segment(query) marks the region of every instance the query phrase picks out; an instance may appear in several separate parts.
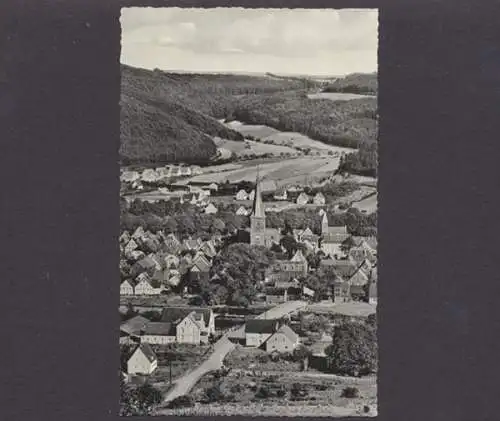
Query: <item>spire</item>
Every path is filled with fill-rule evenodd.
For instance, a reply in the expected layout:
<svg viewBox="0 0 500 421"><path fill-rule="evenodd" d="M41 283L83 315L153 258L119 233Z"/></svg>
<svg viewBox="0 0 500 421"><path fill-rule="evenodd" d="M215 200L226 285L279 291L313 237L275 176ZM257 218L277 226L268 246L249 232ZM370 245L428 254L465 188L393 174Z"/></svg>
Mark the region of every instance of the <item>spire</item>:
<svg viewBox="0 0 500 421"><path fill-rule="evenodd" d="M256 179L255 194L252 212L252 216L257 217L265 217L264 209L261 195L260 182L259 171L259 167L257 167L257 174Z"/></svg>

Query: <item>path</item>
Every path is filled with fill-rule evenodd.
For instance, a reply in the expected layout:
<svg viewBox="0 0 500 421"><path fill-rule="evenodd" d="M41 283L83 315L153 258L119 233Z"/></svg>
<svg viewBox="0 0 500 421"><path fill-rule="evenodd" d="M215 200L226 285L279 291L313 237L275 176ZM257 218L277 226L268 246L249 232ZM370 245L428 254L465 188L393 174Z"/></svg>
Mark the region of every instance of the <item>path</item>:
<svg viewBox="0 0 500 421"><path fill-rule="evenodd" d="M164 401L168 402L180 396L185 395L192 389L203 375L221 368L223 364L223 361L227 354L234 349L235 344L227 338L239 338L242 331L244 336L245 325L231 330L224 335L214 344L214 348L210 357L193 370L188 372L174 383L173 387L165 396ZM279 318L292 313L308 305L302 301L290 301L279 305L267 311L256 317L260 319L272 319Z"/></svg>
<svg viewBox="0 0 500 421"><path fill-rule="evenodd" d="M193 370L187 373L176 381L173 388L168 392L164 399L166 403L180 396L185 395L194 387L201 377L209 372L214 371L221 368L225 357L236 346L224 335L221 339L214 344L214 348L210 357Z"/></svg>

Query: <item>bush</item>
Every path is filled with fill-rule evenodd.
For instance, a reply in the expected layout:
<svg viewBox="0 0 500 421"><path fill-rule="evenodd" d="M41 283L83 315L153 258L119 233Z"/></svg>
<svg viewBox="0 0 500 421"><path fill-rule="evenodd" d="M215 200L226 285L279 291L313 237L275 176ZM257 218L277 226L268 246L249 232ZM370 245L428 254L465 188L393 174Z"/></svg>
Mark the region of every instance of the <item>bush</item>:
<svg viewBox="0 0 500 421"><path fill-rule="evenodd" d="M355 398L359 397L359 389L356 387L352 387L348 386L343 389L342 394L341 396L347 398Z"/></svg>
<svg viewBox="0 0 500 421"><path fill-rule="evenodd" d="M277 397L281 397L280 398L285 396L286 394L286 390L284 388L280 388L276 393Z"/></svg>
<svg viewBox="0 0 500 421"><path fill-rule="evenodd" d="M265 399L269 397L270 397L270 392L268 388L264 386L262 388L261 386L255 395L256 398L261 399Z"/></svg>
<svg viewBox="0 0 500 421"><path fill-rule="evenodd" d="M368 405L364 405L363 408L363 412L365 413L369 413L370 411L370 407Z"/></svg>
<svg viewBox="0 0 500 421"><path fill-rule="evenodd" d="M293 399L302 398L308 395L308 392L304 385L303 385L299 383L295 383L292 385L291 392L291 396Z"/></svg>
<svg viewBox="0 0 500 421"><path fill-rule="evenodd" d="M219 386L214 386L207 389L206 388L205 395L205 401L209 403L214 402L220 401L224 400L224 395L221 390Z"/></svg>
<svg viewBox="0 0 500 421"><path fill-rule="evenodd" d="M187 395L183 395L178 397L174 399L168 404L168 408L172 409L193 407L194 405L194 401L191 397Z"/></svg>

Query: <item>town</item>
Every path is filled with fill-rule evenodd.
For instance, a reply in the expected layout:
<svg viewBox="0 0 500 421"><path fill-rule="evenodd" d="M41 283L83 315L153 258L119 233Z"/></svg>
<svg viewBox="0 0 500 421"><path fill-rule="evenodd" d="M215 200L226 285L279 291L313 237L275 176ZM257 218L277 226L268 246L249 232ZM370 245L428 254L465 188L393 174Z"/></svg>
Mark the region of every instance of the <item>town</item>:
<svg viewBox="0 0 500 421"><path fill-rule="evenodd" d="M139 206L136 229L123 229L119 239L120 245L122 278L120 287L122 324L120 330L123 382L152 384L160 392L154 411L167 414L189 409L197 403L211 409L224 404L225 411L241 411L241 402L290 400L290 408L312 397L320 401L344 400L363 413L373 411L375 396L361 403L360 389L369 389L376 369L375 355L372 362L359 362L359 367L332 367L331 352L336 329L373 329L377 302L377 241L375 235L356 235L349 217L368 218L356 209L331 206L321 190L310 196L296 185L266 194L271 200L294 204L292 218L278 218L287 211L267 207L262 188L266 181L259 178L254 181L221 186L215 183L194 186L172 182L163 192L165 198L150 202L123 200L123 213ZM157 206L170 218L177 212L179 219L163 228L140 219L141 214ZM343 388L331 387L339 397L331 398L328 372L353 376ZM235 192L230 203L215 205L219 188ZM129 192L137 188L135 176L122 180ZM249 376L249 389L231 393L231 387L242 388L242 376ZM277 219L271 228L267 219ZM341 383L340 377L332 377L332 381ZM343 397L352 392L353 398ZM374 349L374 343L365 346Z"/></svg>
<svg viewBox="0 0 500 421"><path fill-rule="evenodd" d="M378 139L377 10L340 9L124 8L122 12L120 119L120 229L117 236L120 360L118 372L120 391L120 416L251 416L330 417L377 416L378 344L377 340L378 274Z"/></svg>

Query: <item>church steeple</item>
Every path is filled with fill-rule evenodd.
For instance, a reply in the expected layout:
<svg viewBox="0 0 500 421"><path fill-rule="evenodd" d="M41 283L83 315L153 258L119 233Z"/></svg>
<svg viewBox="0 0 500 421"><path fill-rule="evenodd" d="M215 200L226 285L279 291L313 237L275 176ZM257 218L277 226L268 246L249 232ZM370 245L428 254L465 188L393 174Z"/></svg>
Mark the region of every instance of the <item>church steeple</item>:
<svg viewBox="0 0 500 421"><path fill-rule="evenodd" d="M261 194L260 180L259 173L259 169L257 169L256 184L255 189L255 193L252 212L252 215L260 218L265 217L265 215Z"/></svg>
<svg viewBox="0 0 500 421"><path fill-rule="evenodd" d="M257 173L255 191L255 195L253 205L252 213L250 219L250 241L252 245L258 245L265 246L266 243L265 238L265 228L266 222L264 206L262 201L260 184L259 169L257 169Z"/></svg>

